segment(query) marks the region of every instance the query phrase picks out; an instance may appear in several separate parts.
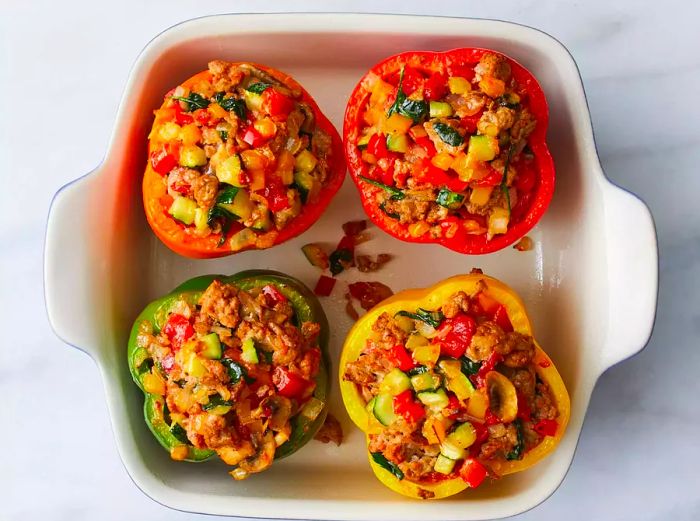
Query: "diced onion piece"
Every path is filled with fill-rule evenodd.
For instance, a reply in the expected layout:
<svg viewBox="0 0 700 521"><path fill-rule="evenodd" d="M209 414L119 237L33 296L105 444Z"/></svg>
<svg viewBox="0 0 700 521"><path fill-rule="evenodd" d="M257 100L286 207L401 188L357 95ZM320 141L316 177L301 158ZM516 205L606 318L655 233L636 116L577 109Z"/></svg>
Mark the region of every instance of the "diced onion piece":
<svg viewBox="0 0 700 521"><path fill-rule="evenodd" d="M318 417L318 416L323 410L324 406L324 402L312 396L305 404L300 413L303 416L311 421Z"/></svg>

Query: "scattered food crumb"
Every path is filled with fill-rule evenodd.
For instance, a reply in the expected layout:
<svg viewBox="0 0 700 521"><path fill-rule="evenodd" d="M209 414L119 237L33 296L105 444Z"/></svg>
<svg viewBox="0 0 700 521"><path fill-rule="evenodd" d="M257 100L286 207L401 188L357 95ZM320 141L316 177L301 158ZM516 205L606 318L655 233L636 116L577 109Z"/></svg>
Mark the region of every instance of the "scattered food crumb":
<svg viewBox="0 0 700 521"><path fill-rule="evenodd" d="M352 302L352 297L348 291L345 295L346 301L346 305L345 309L348 316L355 321L359 320L359 315Z"/></svg>
<svg viewBox="0 0 700 521"><path fill-rule="evenodd" d="M528 251L532 249L533 247L533 243L532 239L527 236L524 236L520 241L513 246L513 248L519 251Z"/></svg>
<svg viewBox="0 0 700 521"><path fill-rule="evenodd" d="M393 295L393 291L387 286L379 282L366 282L362 281L349 284L348 286L351 296L360 301L361 306L365 311L370 309L380 302Z"/></svg>
<svg viewBox="0 0 700 521"><path fill-rule="evenodd" d="M337 447L341 444L343 437L342 427L337 419L330 413L326 417L324 423L315 436L314 439L324 443L328 443L333 442Z"/></svg>
<svg viewBox="0 0 700 521"><path fill-rule="evenodd" d="M385 264L391 260L393 256L389 254L380 254L376 256L376 260L372 260L372 257L368 255L358 255L356 258L356 262L358 270L365 273L373 272L379 270Z"/></svg>

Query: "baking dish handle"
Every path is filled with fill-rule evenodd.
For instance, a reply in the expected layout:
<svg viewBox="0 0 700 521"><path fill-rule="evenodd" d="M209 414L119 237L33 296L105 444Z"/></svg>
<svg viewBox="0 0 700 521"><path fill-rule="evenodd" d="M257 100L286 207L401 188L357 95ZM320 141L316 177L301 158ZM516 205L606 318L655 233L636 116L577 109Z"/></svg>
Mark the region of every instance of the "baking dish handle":
<svg viewBox="0 0 700 521"><path fill-rule="evenodd" d="M93 289L89 281L94 280L91 274L97 267L91 256L91 241L87 240L89 230L91 209L89 195L92 191L93 184L98 177L97 172L93 172L64 186L55 195L49 210L44 253L44 283L45 299L49 322L57 336L65 342L84 351L92 356L89 348L96 345L94 325L95 304L93 300Z"/></svg>
<svg viewBox="0 0 700 521"><path fill-rule="evenodd" d="M609 289L608 328L603 356L603 370L641 351L650 338L655 318L658 292L658 254L655 228L652 216L646 205L634 195L612 185L605 193L605 226Z"/></svg>

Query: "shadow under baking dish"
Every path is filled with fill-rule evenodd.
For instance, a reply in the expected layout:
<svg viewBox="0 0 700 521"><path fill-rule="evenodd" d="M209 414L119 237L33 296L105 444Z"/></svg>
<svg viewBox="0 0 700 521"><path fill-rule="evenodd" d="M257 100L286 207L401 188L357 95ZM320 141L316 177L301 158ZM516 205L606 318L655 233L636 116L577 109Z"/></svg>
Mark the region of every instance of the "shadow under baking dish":
<svg viewBox="0 0 700 521"><path fill-rule="evenodd" d="M52 209L52 219L47 236L47 304L51 321L60 337L92 354L102 372L117 444L126 467L136 484L155 500L175 508L208 513L258 517L364 519L476 519L512 515L537 505L556 489L569 467L594 381L607 366L633 353L611 345L611 303L619 302L610 261L610 229L606 194L619 191L604 178L595 153L588 113L575 64L563 47L544 33L513 24L480 20L372 15L232 15L199 19L174 27L153 40L138 59L126 89L108 155L97 171L59 193ZM509 249L486 256L464 256L438 246L403 243L371 227L373 239L359 248L362 253L392 253L397 257L380 272L366 275L354 270L341 274L340 281L381 280L394 290L431 285L441 279L478 267L509 284L522 296L532 319L537 339L559 369L571 395L572 415L568 430L557 451L533 469L439 502L414 502L390 492L374 478L367 462L364 439L344 412L335 377L330 411L341 421L346 438L340 448L313 441L291 457L275 463L269 471L235 483L219 460L196 465L177 463L156 443L142 418L143 397L129 377L125 356L127 336L133 320L145 305L190 277L210 273L229 274L249 268L267 268L287 272L313 287L320 273L302 255L299 247L311 241L335 245L342 235L341 223L364 217L355 187L349 177L323 217L304 235L267 251L247 252L217 260L191 260L174 254L157 240L146 223L141 202L141 179L146 159L146 138L152 123L152 110L160 105L165 92L216 59L261 62L292 74L307 89L339 130L349 93L368 68L385 57L406 50L442 50L468 46L493 48L518 60L539 79L550 105L548 141L557 169L556 191L549 211L530 235L536 246L529 253ZM331 298L321 299L332 326L331 349L334 376L343 339L351 324L344 311L344 282L339 282ZM625 259L633 275L657 261L652 227L642 222L639 243L651 247L651 256ZM656 303L656 279L652 277L639 298ZM56 253L60 241L68 242L71 259ZM643 331L654 315L637 315ZM635 199L634 207L648 219L645 207ZM72 298L72 314L61 309Z"/></svg>

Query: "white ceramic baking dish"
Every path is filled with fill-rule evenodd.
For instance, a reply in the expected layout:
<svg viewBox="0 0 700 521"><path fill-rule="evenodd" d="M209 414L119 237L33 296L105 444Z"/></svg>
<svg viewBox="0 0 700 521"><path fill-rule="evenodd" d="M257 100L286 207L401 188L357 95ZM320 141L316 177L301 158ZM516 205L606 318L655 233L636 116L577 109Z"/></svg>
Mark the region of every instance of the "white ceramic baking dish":
<svg viewBox="0 0 700 521"><path fill-rule="evenodd" d="M46 239L45 280L48 315L59 338L93 356L102 374L116 442L127 471L140 489L161 504L186 511L266 518L470 520L508 516L530 509L551 495L563 479L572 460L593 385L605 369L641 350L651 334L657 297L657 245L652 219L644 203L607 181L597 158L586 100L576 65L562 44L540 31L509 23L485 20L361 14L218 15L182 23L155 37L138 57L125 90L106 158L93 172L60 190L52 203ZM398 258L376 276L396 290L427 285L476 266L510 284L522 295L534 320L537 338L558 366L571 394L572 414L567 433L557 451L531 470L437 503L408 500L389 491L374 478L366 460L363 437L346 416L335 385L331 409L343 424L347 440L338 448L313 441L296 454L243 482L233 482L221 463L178 464L156 443L142 419L142 396L129 377L125 355L127 335L133 320L145 304L191 276L208 273L231 273L256 266L286 271L313 286L318 275L298 248L310 240L334 243L340 238L340 223L363 216L356 191L349 179L323 218L303 236L265 252L249 252L218 260L191 260L174 255L155 238L144 219L139 186L146 157L146 137L163 93L216 58L262 62L293 74L312 94L339 129L346 101L356 82L369 67L382 58L404 50L445 50L465 45L498 49L519 61L537 76L549 100L551 119L548 138L557 169L557 189L548 213L531 234L536 248L523 253L510 249L486 256L468 257L434 246L400 243L374 228L374 240L362 246L367 252L393 252ZM332 350L335 362L350 323L343 310L343 287L337 287L334 295L323 303L333 325ZM345 277L358 279L355 270Z"/></svg>

